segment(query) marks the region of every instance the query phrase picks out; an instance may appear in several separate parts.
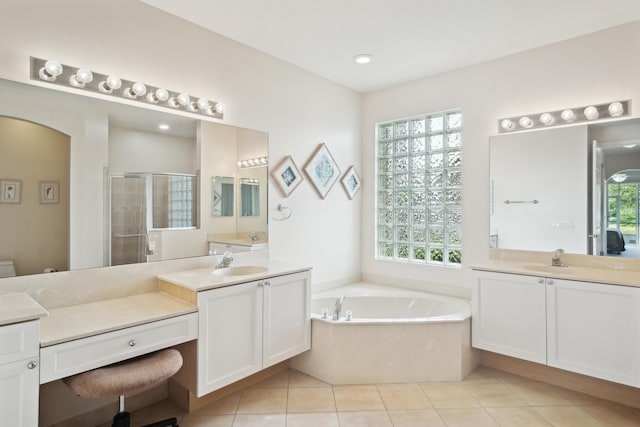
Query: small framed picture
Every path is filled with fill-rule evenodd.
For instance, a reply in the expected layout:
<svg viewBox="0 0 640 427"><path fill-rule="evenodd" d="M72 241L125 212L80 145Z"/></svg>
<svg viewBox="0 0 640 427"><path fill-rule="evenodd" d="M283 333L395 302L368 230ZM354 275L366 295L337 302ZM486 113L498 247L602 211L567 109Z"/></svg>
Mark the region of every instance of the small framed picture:
<svg viewBox="0 0 640 427"><path fill-rule="evenodd" d="M54 204L59 203L59 182L55 181L42 181L39 183L40 187L40 204Z"/></svg>
<svg viewBox="0 0 640 427"><path fill-rule="evenodd" d="M328 149L325 143L321 143L309 160L304 170L309 177L320 197L324 199L333 185L339 178L341 172Z"/></svg>
<svg viewBox="0 0 640 427"><path fill-rule="evenodd" d="M6 203L19 204L21 201L21 190L22 184L21 180L11 179L4 179L0 181L0 203Z"/></svg>
<svg viewBox="0 0 640 427"><path fill-rule="evenodd" d="M285 197L288 197L303 180L302 175L295 164L291 156L287 156L279 163L277 167L273 169L272 174L281 191Z"/></svg>
<svg viewBox="0 0 640 427"><path fill-rule="evenodd" d="M341 182L349 198L352 199L359 190L362 184L359 176L354 166L350 166L349 168L343 177Z"/></svg>

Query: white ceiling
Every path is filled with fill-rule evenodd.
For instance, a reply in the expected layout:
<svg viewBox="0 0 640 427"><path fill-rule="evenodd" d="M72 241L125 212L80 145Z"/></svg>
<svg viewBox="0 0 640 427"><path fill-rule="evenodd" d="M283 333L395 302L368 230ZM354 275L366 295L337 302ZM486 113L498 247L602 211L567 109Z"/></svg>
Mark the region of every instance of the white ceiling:
<svg viewBox="0 0 640 427"><path fill-rule="evenodd" d="M640 19L640 0L350 0L141 0L148 4L307 70L332 81L360 92L367 92L457 69ZM373 54L373 62L364 66L353 63L352 57L361 53Z"/></svg>

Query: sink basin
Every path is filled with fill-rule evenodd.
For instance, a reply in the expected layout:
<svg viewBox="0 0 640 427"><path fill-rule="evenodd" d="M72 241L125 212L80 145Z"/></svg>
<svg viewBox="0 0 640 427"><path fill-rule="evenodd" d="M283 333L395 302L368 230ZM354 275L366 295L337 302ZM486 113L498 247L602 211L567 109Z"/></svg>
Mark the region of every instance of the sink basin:
<svg viewBox="0 0 640 427"><path fill-rule="evenodd" d="M232 266L230 267L217 269L213 271L213 274L219 276L223 277L232 276L240 276L256 274L262 273L268 270L268 268L263 266Z"/></svg>

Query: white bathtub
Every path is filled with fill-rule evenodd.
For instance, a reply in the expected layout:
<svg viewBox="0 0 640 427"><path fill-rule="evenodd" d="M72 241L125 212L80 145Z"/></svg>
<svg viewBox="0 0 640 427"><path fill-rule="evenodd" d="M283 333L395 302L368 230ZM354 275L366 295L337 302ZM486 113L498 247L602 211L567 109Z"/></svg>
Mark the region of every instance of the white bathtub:
<svg viewBox="0 0 640 427"><path fill-rule="evenodd" d="M355 384L444 381L461 380L477 366L477 359L471 346L470 329L470 303L466 300L362 282L337 288L312 296L312 349L291 360L291 367L333 384ZM338 321L332 320L335 300L344 295L341 316ZM328 309L327 319L322 318L322 308ZM352 311L352 320L346 320L347 310Z"/></svg>

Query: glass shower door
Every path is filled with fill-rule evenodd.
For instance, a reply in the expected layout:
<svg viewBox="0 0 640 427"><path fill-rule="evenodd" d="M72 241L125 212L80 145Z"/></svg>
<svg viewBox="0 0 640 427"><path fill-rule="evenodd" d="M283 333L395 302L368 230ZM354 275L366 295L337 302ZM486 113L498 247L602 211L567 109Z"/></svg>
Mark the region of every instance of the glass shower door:
<svg viewBox="0 0 640 427"><path fill-rule="evenodd" d="M148 177L144 175L125 175L119 176L111 175L110 180L110 234L109 265L118 265L145 262L147 261L147 234L148 230L147 221L148 191Z"/></svg>

